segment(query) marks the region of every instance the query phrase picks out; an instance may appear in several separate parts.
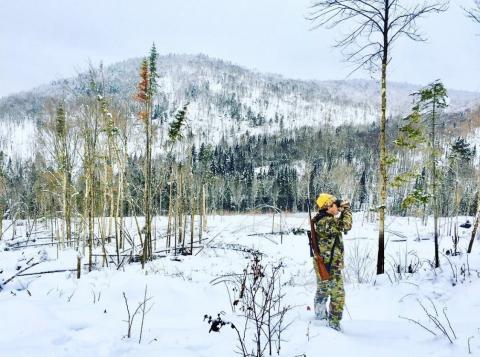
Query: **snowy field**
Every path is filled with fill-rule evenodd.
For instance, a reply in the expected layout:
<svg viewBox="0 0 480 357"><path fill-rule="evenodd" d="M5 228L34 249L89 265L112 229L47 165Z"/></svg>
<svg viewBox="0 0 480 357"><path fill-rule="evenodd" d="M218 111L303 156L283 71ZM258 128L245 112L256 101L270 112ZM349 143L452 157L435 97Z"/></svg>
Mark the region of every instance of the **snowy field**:
<svg viewBox="0 0 480 357"><path fill-rule="evenodd" d="M237 356L240 346L235 330L225 325L219 332L209 332L210 326L203 315L220 316L243 332L245 318L239 306L232 305L239 293L228 281L242 276L243 269L251 262L251 250L262 252L262 266L283 263L280 273L282 304L286 308L281 335L280 356L394 356L403 357L480 355L480 241L476 241L469 256L465 252L472 229L459 228L459 255L451 256L453 228L457 223L441 219L441 268L434 270L431 266L433 255L432 222L424 226L419 219L392 217L387 220L386 273L380 279L375 276L377 237L377 224L361 213L354 213L354 228L345 237L346 308L342 322L343 332L332 330L313 318L312 303L315 290L315 279L309 254L306 234L293 234L293 228L307 228L306 214L287 214L272 221L272 215L237 215L208 217L208 227L204 237L204 249L194 249L194 255L169 255L147 263L143 271L140 263L123 264L119 269L111 261L108 267L102 267L102 259L97 257L97 265L91 273L84 264L81 279L76 279L77 252L73 249L57 249L57 245L23 246L51 242L40 238L49 234L49 227L37 225L32 236L26 237L27 222L16 226L15 239L9 221L4 221L4 229L9 227L0 243L0 311L2 331L0 335L0 356L158 356L179 357L202 356ZM131 313L145 300L145 288L147 300L143 324L141 310L135 317L131 327L131 337L127 338L128 318L125 296ZM160 238L156 243L156 250L164 249L166 239ZM157 222L158 232L165 231L165 218ZM26 275L25 274L65 269L73 271ZM244 342L250 351L253 347L253 341L248 336ZM32 267L6 283L8 279L28 267ZM112 254L115 250L114 243L105 248ZM465 223L465 216L457 222ZM274 344L273 355L278 355Z"/></svg>

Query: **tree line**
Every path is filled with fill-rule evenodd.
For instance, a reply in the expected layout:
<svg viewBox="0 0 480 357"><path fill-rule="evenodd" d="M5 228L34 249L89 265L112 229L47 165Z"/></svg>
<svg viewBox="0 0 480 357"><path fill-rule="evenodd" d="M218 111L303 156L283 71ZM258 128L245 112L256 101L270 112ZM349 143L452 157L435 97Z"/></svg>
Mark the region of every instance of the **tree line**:
<svg viewBox="0 0 480 357"><path fill-rule="evenodd" d="M418 93L422 97L407 118L386 118L386 71L390 58L388 48L400 35L419 40L416 20L427 13L445 11L445 2L435 2L410 9L400 6L397 0L373 4L329 1L315 3L312 19L321 25L336 25L359 18L366 22L337 45L348 47L358 44L358 40L372 40L371 34L377 31L383 42L369 42L348 57L362 67L381 63L381 121L372 125L334 125L335 117L316 128L285 129L285 117L277 115L281 130L273 135L243 135L239 138L223 138L218 145L203 143L198 148L193 145L193 133L188 124L189 102L181 103L175 113L164 111L162 91L158 87L157 53L155 45L141 64L135 95L127 100L110 95L103 67L90 69L84 80L82 94L69 99L55 98L50 102L37 139L39 150L31 160L14 162L0 154L0 213L5 217L60 217L63 221L58 235L66 244L79 247L81 241L88 247L91 270L93 243L97 236L103 242L115 238L117 258L125 244L124 216L134 216L142 246L142 263L152 258L152 224L156 215L168 215L167 244L185 243L189 221L192 246L194 217L199 215L202 226L207 212L239 212L260 210L267 205L290 211L304 211L313 198L307 194L328 191L351 200L353 208L378 212L380 225L377 273L383 273L383 229L385 210L397 214L449 215L471 214L478 211L478 190L475 165L476 151L461 135L452 142L452 125L456 126L455 117L450 118L442 112L447 94L440 82L433 83ZM239 120L238 101L233 97L225 103L230 107L231 120ZM264 116L248 115L253 127L266 124ZM431 122L429 140L423 138L421 122ZM187 95L194 98L198 90L192 87ZM431 97L436 86L443 90ZM438 267L438 248L436 244L436 263ZM140 225L136 217L145 217ZM435 227L435 242L439 235ZM470 16L475 19L475 9ZM333 11L337 16L327 16Z"/></svg>

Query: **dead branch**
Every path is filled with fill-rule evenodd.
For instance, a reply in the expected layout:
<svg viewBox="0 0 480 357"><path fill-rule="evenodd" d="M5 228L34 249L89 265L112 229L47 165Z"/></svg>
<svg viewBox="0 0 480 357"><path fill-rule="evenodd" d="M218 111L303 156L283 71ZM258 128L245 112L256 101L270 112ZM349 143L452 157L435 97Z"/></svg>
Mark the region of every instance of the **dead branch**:
<svg viewBox="0 0 480 357"><path fill-rule="evenodd" d="M437 334L433 332L433 331L429 329L425 326L419 322L413 319L401 316L398 317L412 322L420 326L426 330L431 333L435 336L437 336Z"/></svg>
<svg viewBox="0 0 480 357"><path fill-rule="evenodd" d="M27 267L22 270L21 270L17 273L5 281L0 286L0 290L2 290L4 286L16 277L20 275L20 274L37 265L43 262L41 261L39 262L33 263L33 264Z"/></svg>

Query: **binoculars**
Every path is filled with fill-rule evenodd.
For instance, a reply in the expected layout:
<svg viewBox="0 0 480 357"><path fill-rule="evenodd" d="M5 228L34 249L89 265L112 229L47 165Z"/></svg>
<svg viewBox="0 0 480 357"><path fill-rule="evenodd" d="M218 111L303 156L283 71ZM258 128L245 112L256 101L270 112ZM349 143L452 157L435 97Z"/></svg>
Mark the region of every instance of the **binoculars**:
<svg viewBox="0 0 480 357"><path fill-rule="evenodd" d="M337 199L334 203L335 203L338 208L343 209L347 207L349 207L350 203L346 200Z"/></svg>

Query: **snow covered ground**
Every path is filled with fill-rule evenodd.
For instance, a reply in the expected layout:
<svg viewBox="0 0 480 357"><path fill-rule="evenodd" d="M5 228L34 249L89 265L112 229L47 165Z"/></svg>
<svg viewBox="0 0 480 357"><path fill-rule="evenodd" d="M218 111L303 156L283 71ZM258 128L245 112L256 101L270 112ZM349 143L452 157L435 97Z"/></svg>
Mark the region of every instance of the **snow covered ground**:
<svg viewBox="0 0 480 357"><path fill-rule="evenodd" d="M209 217L205 248L195 250L196 255L160 258L146 264L144 271L139 263L126 264L118 270L114 264L102 268L101 259L97 258L97 267L91 272L83 271L81 279L77 280L75 271L17 277L5 284L6 280L34 263L40 262L23 273L29 273L76 268L76 253L73 249L57 250L56 245L13 249L11 245L13 241L25 241L26 224L16 227L16 238L12 241L12 226L6 231L0 245L0 280L4 288L0 292L0 311L2 331L0 335L0 356L167 356L178 357L201 356L237 356L239 344L235 330L225 327L218 332L209 332L210 325L203 319L205 314L215 317L222 311L222 319L233 323L241 329L244 318L239 310L233 312L231 303L238 291L227 290L228 285L211 283L216 278L242 273L252 256L243 250L256 249L263 253L262 264L283 262L282 277L283 304L291 306L285 317L285 324L291 323L282 333L281 356L455 356L480 355L480 242L476 240L471 255L464 253L472 230L460 228L459 256L446 255L453 245L449 233L450 221L441 220L441 268L436 270L431 267L433 255L432 224L425 225L413 218L390 217L387 222L386 274L378 279L375 274L377 235L377 224L361 213L354 213L354 228L345 237L346 263L346 308L342 322L343 332L338 332L313 319L312 302L315 289L315 282L305 234L292 234L291 229L307 226L306 214L285 214L272 220L272 215L234 215ZM136 315L131 332L131 338L127 338L127 311L123 292L126 297L132 314L144 297L146 287L148 311L145 316L140 344L141 315ZM28 245L50 241L37 239L49 231L30 237ZM165 218L158 220L159 232L164 230ZM157 243L157 250L163 249L165 241L161 238ZM404 273L410 264L415 273ZM114 253L113 243L106 248ZM435 319L444 332L434 325ZM4 228L11 223L4 220Z"/></svg>

